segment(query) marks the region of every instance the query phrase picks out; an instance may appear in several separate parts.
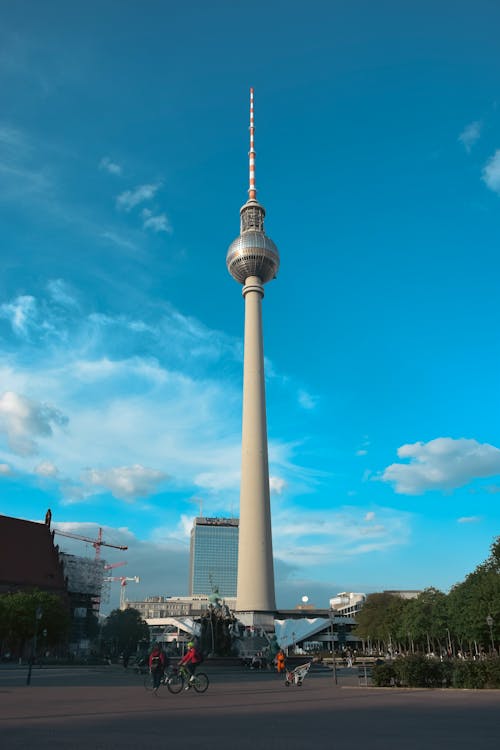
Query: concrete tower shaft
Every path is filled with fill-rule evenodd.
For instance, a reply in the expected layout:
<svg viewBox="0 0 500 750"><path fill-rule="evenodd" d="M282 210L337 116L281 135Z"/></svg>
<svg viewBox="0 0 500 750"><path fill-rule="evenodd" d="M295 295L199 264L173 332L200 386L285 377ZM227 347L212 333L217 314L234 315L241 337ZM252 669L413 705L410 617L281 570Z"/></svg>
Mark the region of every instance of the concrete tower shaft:
<svg viewBox="0 0 500 750"><path fill-rule="evenodd" d="M245 301L244 363L243 392L241 485L240 496L240 521L236 610L241 620L251 625L267 625L272 622L272 615L276 607L275 596L270 503L262 320L262 299L264 295L264 284L275 277L279 266L279 250L264 231L265 211L256 198L254 132L253 89L250 90L249 198L240 211L240 234L229 247L226 266L235 280L244 285L242 291Z"/></svg>

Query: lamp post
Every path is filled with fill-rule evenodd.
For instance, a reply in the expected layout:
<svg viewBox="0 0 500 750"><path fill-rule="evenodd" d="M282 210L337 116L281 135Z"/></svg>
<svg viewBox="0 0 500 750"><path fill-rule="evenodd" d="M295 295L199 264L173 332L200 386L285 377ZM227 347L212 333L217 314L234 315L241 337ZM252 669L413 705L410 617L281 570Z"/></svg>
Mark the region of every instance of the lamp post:
<svg viewBox="0 0 500 750"><path fill-rule="evenodd" d="M334 645L334 624L333 615L330 610L329 617L330 615L331 636L332 658L332 662L333 676L335 684L337 684L337 678L336 665Z"/></svg>
<svg viewBox="0 0 500 750"><path fill-rule="evenodd" d="M29 666L26 685L30 685L31 681L31 675L33 662L35 658L36 654L37 639L38 623L41 620L43 613L42 607L38 606L35 611L34 634L32 644L32 651L31 656L29 660Z"/></svg>
<svg viewBox="0 0 500 750"><path fill-rule="evenodd" d="M495 648L493 636L493 627L494 621L491 615L489 613L486 618L486 622L489 628L490 632L491 645L492 649L492 654L495 650Z"/></svg>

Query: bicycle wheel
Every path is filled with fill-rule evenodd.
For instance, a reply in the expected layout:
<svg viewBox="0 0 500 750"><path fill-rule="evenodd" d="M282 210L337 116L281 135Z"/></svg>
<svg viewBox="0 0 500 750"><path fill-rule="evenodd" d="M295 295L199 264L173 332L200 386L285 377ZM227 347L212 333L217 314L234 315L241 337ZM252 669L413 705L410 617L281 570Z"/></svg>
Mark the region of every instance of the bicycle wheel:
<svg viewBox="0 0 500 750"><path fill-rule="evenodd" d="M205 692L209 685L209 681L208 677L204 672L196 674L193 682L193 686L196 692L201 693Z"/></svg>
<svg viewBox="0 0 500 750"><path fill-rule="evenodd" d="M144 687L146 691L152 691L154 686L153 674L149 673L145 675L144 680Z"/></svg>
<svg viewBox="0 0 500 750"><path fill-rule="evenodd" d="M180 674L173 674L169 676L166 682L167 687L170 692L176 694L182 691L184 684L184 677Z"/></svg>

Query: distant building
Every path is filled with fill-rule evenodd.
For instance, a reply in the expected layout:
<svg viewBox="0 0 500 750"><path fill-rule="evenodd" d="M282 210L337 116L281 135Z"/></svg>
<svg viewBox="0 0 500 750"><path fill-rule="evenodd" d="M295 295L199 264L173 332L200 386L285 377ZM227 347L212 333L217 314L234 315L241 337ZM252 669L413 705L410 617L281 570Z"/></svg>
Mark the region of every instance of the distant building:
<svg viewBox="0 0 500 750"><path fill-rule="evenodd" d="M347 592L343 592L330 599L330 609L334 610L339 615L354 617L361 609L366 599L366 594L362 593Z"/></svg>
<svg viewBox="0 0 500 750"><path fill-rule="evenodd" d="M404 599L415 599L419 597L423 590L386 590L382 593L398 596Z"/></svg>
<svg viewBox="0 0 500 750"><path fill-rule="evenodd" d="M138 610L143 618L150 624L150 621L160 621L167 618L184 617L198 617L206 611L210 603L208 595L194 595L190 596L169 597L165 596L151 596L139 601L127 601L126 606ZM225 603L233 610L236 600L233 596L232 598L224 598Z"/></svg>
<svg viewBox="0 0 500 750"><path fill-rule="evenodd" d="M229 518L218 518L196 517L191 532L189 583L189 592L190 596L201 595L209 596L217 591L222 598L236 597L238 557L239 519Z"/></svg>

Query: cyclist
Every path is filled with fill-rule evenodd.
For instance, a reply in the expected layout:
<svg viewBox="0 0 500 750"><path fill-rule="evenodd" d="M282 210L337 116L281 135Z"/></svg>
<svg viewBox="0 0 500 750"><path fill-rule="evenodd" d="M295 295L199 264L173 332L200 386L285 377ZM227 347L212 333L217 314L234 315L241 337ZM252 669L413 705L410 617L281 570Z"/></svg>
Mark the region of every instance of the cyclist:
<svg viewBox="0 0 500 750"><path fill-rule="evenodd" d="M163 676L166 663L165 655L159 643L154 643L152 650L149 656L149 666L153 679L153 688L154 692L157 692L160 685L161 680Z"/></svg>
<svg viewBox="0 0 500 750"><path fill-rule="evenodd" d="M203 661L203 658L200 652L192 641L187 643L188 650L186 653L181 659L178 666L184 666L190 675L189 681L187 683L185 689L188 690L194 679L194 675L196 671L197 665Z"/></svg>

